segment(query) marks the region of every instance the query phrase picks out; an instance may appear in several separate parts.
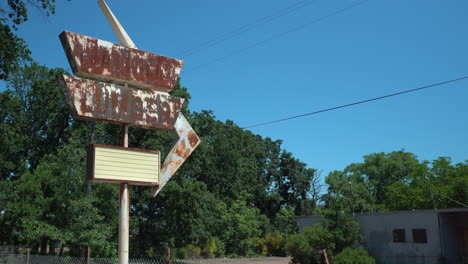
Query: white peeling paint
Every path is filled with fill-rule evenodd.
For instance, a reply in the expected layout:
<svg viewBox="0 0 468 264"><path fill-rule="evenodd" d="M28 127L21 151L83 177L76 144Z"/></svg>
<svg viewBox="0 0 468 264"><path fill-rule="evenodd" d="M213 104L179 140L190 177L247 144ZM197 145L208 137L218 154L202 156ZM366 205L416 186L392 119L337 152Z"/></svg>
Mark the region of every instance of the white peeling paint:
<svg viewBox="0 0 468 264"><path fill-rule="evenodd" d="M113 43L111 42L99 39L98 38L98 43L97 41L98 46L102 46L108 48L108 49L112 49L113 45Z"/></svg>

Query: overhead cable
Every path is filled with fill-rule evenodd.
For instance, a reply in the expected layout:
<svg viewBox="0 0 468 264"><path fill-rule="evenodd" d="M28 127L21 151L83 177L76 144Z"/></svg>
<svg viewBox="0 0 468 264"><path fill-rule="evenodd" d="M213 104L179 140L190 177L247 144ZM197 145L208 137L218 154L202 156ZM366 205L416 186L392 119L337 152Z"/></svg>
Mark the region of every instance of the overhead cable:
<svg viewBox="0 0 468 264"><path fill-rule="evenodd" d="M226 58L246 51L256 47L264 44L268 42L282 37L291 33L299 30L305 28L305 27L322 21L356 7L363 4L370 0L359 0L353 2L349 5L342 8L334 11L316 19L295 27L277 34L273 35L268 38L252 44L243 48L230 52L223 56L214 59L205 63L200 64L188 69L189 72L191 72L215 63L222 61Z"/></svg>
<svg viewBox="0 0 468 264"><path fill-rule="evenodd" d="M255 22L243 25L235 29L225 33L216 38L211 39L201 43L200 45L191 48L181 53L179 57L185 58L197 53L201 50L217 45L225 41L247 32L252 30L260 25L265 24L292 13L311 4L316 1L307 0L303 0L292 4L284 8L273 14L262 17L256 20Z"/></svg>
<svg viewBox="0 0 468 264"><path fill-rule="evenodd" d="M281 122L289 120L307 116L321 113L348 107L360 104L366 103L383 99L400 95L404 94L418 91L429 88L443 85L463 80L468 78L468 76L450 80L421 87L403 91L395 93L377 97L364 100L347 104L329 108L321 110L303 114L289 117L271 121L257 124L244 127L242 128L244 129L261 126L274 123Z"/></svg>
<svg viewBox="0 0 468 264"><path fill-rule="evenodd" d="M441 193L435 191L433 191L437 194L456 203L463 206L464 207L468 208L468 205L465 204L461 202L451 198Z"/></svg>

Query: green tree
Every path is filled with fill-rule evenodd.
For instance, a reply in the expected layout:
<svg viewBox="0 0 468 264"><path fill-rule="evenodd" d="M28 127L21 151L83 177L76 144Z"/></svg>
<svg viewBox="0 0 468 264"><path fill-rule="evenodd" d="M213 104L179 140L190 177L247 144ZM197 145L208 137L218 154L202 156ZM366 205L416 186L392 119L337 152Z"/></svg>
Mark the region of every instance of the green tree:
<svg viewBox="0 0 468 264"><path fill-rule="evenodd" d="M315 175L315 169L310 169L306 167L306 164L293 157L292 153L283 151L280 157L280 162L279 173L274 183L277 187L279 195L282 199L282 205L290 206L293 207L296 215L301 215L304 210L305 201L307 201L309 191L311 188L311 183Z"/></svg>
<svg viewBox="0 0 468 264"><path fill-rule="evenodd" d="M35 169L41 159L47 154L55 152L59 145L67 141L68 133L67 129L71 122L64 98L58 86L58 76L64 73L64 69L52 69L33 63L21 68L14 72L7 83L8 90L4 91L0 96L0 138L4 139L7 144L1 148L1 156L5 158L6 166L0 169L2 178L9 178L24 170L25 164L31 170Z"/></svg>
<svg viewBox="0 0 468 264"><path fill-rule="evenodd" d="M117 222L102 216L92 200L84 196L85 186L85 160L84 149L81 145L69 144L60 148L56 154L47 155L39 164L33 172L28 171L22 177L11 184L13 188L8 193L8 203L4 212L4 221L18 233L17 238L22 245L27 245L33 248L33 253L41 246L41 253L45 255L47 246L51 246L50 254L62 254L64 246L72 249L72 254L79 254L81 247L90 246L97 252L106 256L110 256L116 253L109 244L115 234L116 226L110 224ZM54 248L60 249L56 253Z"/></svg>
<svg viewBox="0 0 468 264"><path fill-rule="evenodd" d="M322 218L322 222L325 228L332 234L335 251L340 252L347 247L359 245L360 240L359 229L359 225L353 218L352 209L349 205L349 200L347 196L343 195L342 186L351 187L346 180L339 180L339 176L343 176L344 174L336 171L331 173L327 179L327 183L330 184L327 193L322 196L322 199L324 203L324 208L316 210Z"/></svg>
<svg viewBox="0 0 468 264"><path fill-rule="evenodd" d="M8 6L8 10L0 10L0 14L6 14L6 16L0 16L0 80L6 80L12 72L13 72L25 62L31 61L30 52L25 41L16 35L15 32L20 24L28 20L28 5L35 7L42 11L46 15L48 16L55 13L55 6L54 4L55 0L30 0L26 1L20 0L11 1L13 0L7 1Z"/></svg>
<svg viewBox="0 0 468 264"><path fill-rule="evenodd" d="M327 230L331 233L333 237L332 241L335 246L335 251L340 252L347 247L355 247L359 245L361 238L359 231L359 223L353 220L351 213L348 208L343 207L343 205L338 201L326 201L327 205L325 209L319 210L324 225Z"/></svg>
<svg viewBox="0 0 468 264"><path fill-rule="evenodd" d="M283 234L293 234L298 232L298 224L295 217L293 210L291 209L282 208L276 215L274 219L273 220L272 225L273 229Z"/></svg>
<svg viewBox="0 0 468 264"><path fill-rule="evenodd" d="M149 193L150 189L138 187L131 189L137 198L131 200L134 207L132 211L132 229L136 230L135 243L132 244L136 255L142 255L151 248L172 247L182 247L192 244L200 246L204 245L210 239L220 234L223 227L222 216L226 214L226 204L215 198L213 194L209 193L206 186L203 182L197 181L190 179L184 179L180 181L170 181L156 198L149 198ZM145 195L138 195L138 191L142 191Z"/></svg>
<svg viewBox="0 0 468 264"><path fill-rule="evenodd" d="M350 174L357 178L362 178L366 184L369 190L371 198L376 205L384 207L385 195L386 195L385 188L390 185L398 181L406 183L413 174L421 169L421 165L413 153L402 151L395 151L388 153L375 153L364 156L364 162L352 164L346 167L345 173Z"/></svg>
<svg viewBox="0 0 468 264"><path fill-rule="evenodd" d="M333 171L326 177L325 181L328 186L328 192L322 199L329 201L334 201L339 200L345 208L349 208L351 212L368 212L373 210L375 202L367 185L365 177L359 175L346 173L342 171Z"/></svg>
<svg viewBox="0 0 468 264"><path fill-rule="evenodd" d="M428 191L432 191L428 188L431 187L436 201L437 207L440 208L467 207L468 203L468 160L457 164L453 165L451 159L447 157L440 157L432 162L431 165L430 173L424 177L424 181L427 187Z"/></svg>
<svg viewBox="0 0 468 264"><path fill-rule="evenodd" d="M254 254L257 246L258 238L266 233L266 231L269 227L269 220L263 215L261 215L258 208L250 207L247 204L247 194L244 192L240 198L229 206L227 212L223 217L223 222L225 227L222 238L226 246L226 253L230 254L234 254L242 256L250 255Z"/></svg>

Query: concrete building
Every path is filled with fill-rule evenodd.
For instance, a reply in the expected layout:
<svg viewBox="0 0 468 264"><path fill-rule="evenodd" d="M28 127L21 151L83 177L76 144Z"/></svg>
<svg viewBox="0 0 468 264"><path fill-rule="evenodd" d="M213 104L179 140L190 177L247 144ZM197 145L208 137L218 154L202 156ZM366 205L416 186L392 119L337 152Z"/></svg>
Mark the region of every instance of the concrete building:
<svg viewBox="0 0 468 264"><path fill-rule="evenodd" d="M355 219L360 225L360 232L364 239L364 245L372 256L376 258L378 264L437 264L441 263L448 264L468 264L468 208L461 209L420 210L408 211L367 213L355 214ZM306 226L312 225L321 221L320 216L306 216L298 218L298 222L300 231Z"/></svg>

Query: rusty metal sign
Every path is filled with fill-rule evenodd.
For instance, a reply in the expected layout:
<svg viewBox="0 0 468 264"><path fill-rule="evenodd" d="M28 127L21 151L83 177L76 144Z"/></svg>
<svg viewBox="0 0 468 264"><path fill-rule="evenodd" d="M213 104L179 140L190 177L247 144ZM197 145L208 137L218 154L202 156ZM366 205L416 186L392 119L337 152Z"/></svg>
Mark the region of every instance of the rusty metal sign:
<svg viewBox="0 0 468 264"><path fill-rule="evenodd" d="M113 123L124 123L133 125L139 127L151 129L173 130L176 119L180 112L184 99L171 96L166 93L156 93L90 80L63 75L60 81L64 93L70 110L75 118L87 120L94 120L105 121Z"/></svg>
<svg viewBox="0 0 468 264"><path fill-rule="evenodd" d="M174 174L200 143L200 139L190 125L184 116L180 114L177 119L174 130L177 138L177 143L173 147L167 156L161 169L161 174L159 180L159 185L154 187L151 196L155 197Z"/></svg>
<svg viewBox="0 0 468 264"><path fill-rule="evenodd" d="M129 255L129 184L153 185L152 197L156 196L199 144L200 139L181 112L183 99L171 96L167 93L174 88L183 64L182 61L139 50L137 48L104 0L99 0L98 3L122 45L66 31L59 36L74 74L85 79L64 75L60 78L59 82L67 100L67 105L75 118L123 124L122 136L123 148L100 145L91 145L88 157L88 172L92 181L120 183L119 226L119 237L118 241L119 263L127 264ZM160 169L160 153L155 151L128 149L128 125L152 129L171 130L176 138L176 140Z"/></svg>
<svg viewBox="0 0 468 264"><path fill-rule="evenodd" d="M155 196L200 143L200 139L181 112L184 99L171 96L167 92L173 89L183 65L183 61L139 50L130 38L107 5L104 0L99 0L99 5L112 27L122 45L66 31L59 36L73 72L80 77L94 79L92 80L63 75L60 81L61 87L66 97L68 106L75 118L108 122L135 126L150 129L171 130L177 139L163 163L158 181L158 186L154 187L152 195Z"/></svg>
<svg viewBox="0 0 468 264"><path fill-rule="evenodd" d="M117 83L127 83L132 86L144 89L152 89L169 91L173 89L183 65L183 61L151 53L83 35L66 31L59 36L71 67L74 74L81 77L94 79L102 81L111 81Z"/></svg>

